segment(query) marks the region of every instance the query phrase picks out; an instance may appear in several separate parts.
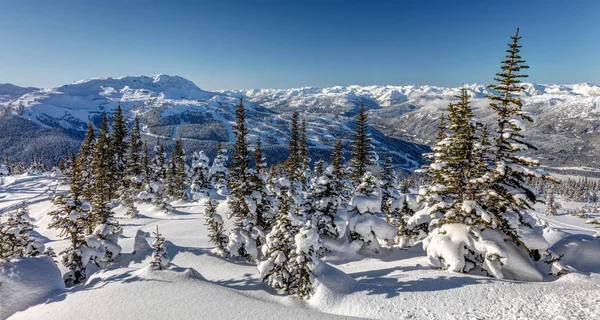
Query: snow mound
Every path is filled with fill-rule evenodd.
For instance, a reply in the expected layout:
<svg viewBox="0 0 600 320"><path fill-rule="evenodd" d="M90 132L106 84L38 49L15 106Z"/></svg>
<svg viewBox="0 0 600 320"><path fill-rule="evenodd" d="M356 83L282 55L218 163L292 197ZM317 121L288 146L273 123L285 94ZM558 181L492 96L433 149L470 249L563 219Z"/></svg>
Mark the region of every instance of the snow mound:
<svg viewBox="0 0 600 320"><path fill-rule="evenodd" d="M42 257L24 258L11 261L0 266L0 319L6 319L15 312L24 310L35 304L39 303L50 297L59 293L65 289L63 279L60 271L51 258L43 255Z"/></svg>
<svg viewBox="0 0 600 320"><path fill-rule="evenodd" d="M119 319L197 319L203 315L207 319L303 319L307 318L334 319L338 317L307 309L300 311L295 308L265 301L248 296L209 282L194 269L154 270L149 267L139 269L123 268L94 274L87 283L88 287L93 285L93 290L81 290L69 293L51 302L34 306L23 312L16 313L12 319L34 319L42 316L47 319L81 320L83 311L96 319L114 319L117 314ZM89 301L102 301L110 303L91 303Z"/></svg>
<svg viewBox="0 0 600 320"><path fill-rule="evenodd" d="M556 229L557 228L547 227L549 228L544 228L543 236L550 246L554 245L555 243L568 236L569 234L560 230Z"/></svg>
<svg viewBox="0 0 600 320"><path fill-rule="evenodd" d="M570 267L582 272L589 272L600 273L600 239L588 235L579 234L575 235L569 236L555 243L550 249L555 253L562 256L561 263L566 266Z"/></svg>
<svg viewBox="0 0 600 320"><path fill-rule="evenodd" d="M455 272L468 272L476 267L474 261L484 260L481 266L492 276L501 279L509 279L527 281L542 281L544 276L537 270L526 252L513 244L501 233L492 229L480 230L460 224L447 224L435 229L431 233L422 243L427 253L428 262L432 267L444 269Z"/></svg>

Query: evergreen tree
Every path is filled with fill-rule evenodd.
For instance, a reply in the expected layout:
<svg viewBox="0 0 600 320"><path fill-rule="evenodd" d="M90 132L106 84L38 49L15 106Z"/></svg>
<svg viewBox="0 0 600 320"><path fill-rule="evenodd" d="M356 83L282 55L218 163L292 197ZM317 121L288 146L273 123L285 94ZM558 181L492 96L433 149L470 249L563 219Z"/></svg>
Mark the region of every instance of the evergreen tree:
<svg viewBox="0 0 600 320"><path fill-rule="evenodd" d="M555 201L553 188L550 188L546 196L546 208L544 212L547 215L556 215L557 213L558 205Z"/></svg>
<svg viewBox="0 0 600 320"><path fill-rule="evenodd" d="M390 213L392 203L394 199L394 194L396 182L396 178L394 169L392 165L392 159L389 155L385 160L385 164L382 172L380 181L381 193L381 211L386 215Z"/></svg>
<svg viewBox="0 0 600 320"><path fill-rule="evenodd" d="M165 269L169 266L170 259L165 248L164 249L165 238L159 233L159 229L157 224L156 231L157 232L153 232L154 237L154 241L152 242L152 246L155 250L152 255L152 258L150 262L150 266L151 268L160 270Z"/></svg>
<svg viewBox="0 0 600 320"><path fill-rule="evenodd" d="M353 141L352 156L350 161L351 165L351 178L354 183L359 184L367 170L367 166L374 164L371 158L371 139L367 131L367 114L363 102L361 102L358 115L356 117L356 124L355 131L353 135L354 143Z"/></svg>
<svg viewBox="0 0 600 320"><path fill-rule="evenodd" d="M128 179L128 184L135 189L140 189L142 185L143 179L142 179L144 167L144 160L148 165L148 160L147 155L144 155L144 151L147 150L147 145L142 142L139 119L136 115L129 139L129 147L126 152L124 157L126 165L125 168L125 174ZM116 133L113 133L113 137L116 137Z"/></svg>
<svg viewBox="0 0 600 320"><path fill-rule="evenodd" d="M300 171L301 173L299 179L303 185L305 191L310 178L310 163L308 142L307 133L307 128L305 119L302 119L300 128L299 149Z"/></svg>
<svg viewBox="0 0 600 320"><path fill-rule="evenodd" d="M202 150L201 151L192 153L192 163L190 168L190 172L189 176L191 181L190 192L190 200L200 200L205 198L208 194L208 190L210 187L209 164L209 160Z"/></svg>
<svg viewBox="0 0 600 320"><path fill-rule="evenodd" d="M139 212L139 210L137 210L131 189L126 189L124 193L125 198L124 202L127 207L126 215L132 218L135 218Z"/></svg>
<svg viewBox="0 0 600 320"><path fill-rule="evenodd" d="M228 158L225 153L226 149L222 148L220 140L217 145L217 154L209 171L210 179L210 183L212 184L219 194L223 195L227 194L227 190L228 180L229 171L226 166Z"/></svg>
<svg viewBox="0 0 600 320"><path fill-rule="evenodd" d="M177 167L177 163L176 154L174 150L171 154L171 158L168 165L167 176L166 180L164 184L165 195L172 197L177 197L177 174L178 172Z"/></svg>
<svg viewBox="0 0 600 320"><path fill-rule="evenodd" d="M173 182L174 186L174 191L173 195L178 199L185 200L186 196L186 173L185 154L183 148L181 139L176 140L176 146L173 155L173 160L176 169L174 178Z"/></svg>
<svg viewBox="0 0 600 320"><path fill-rule="evenodd" d="M314 280L314 276L313 271L319 263L317 252L320 249L319 234L309 221L305 226L301 228L294 238L295 242L295 249L292 254L290 260L291 264L290 268L291 272L291 283L290 288L292 293L302 298L308 298L314 291L312 284Z"/></svg>
<svg viewBox="0 0 600 320"><path fill-rule="evenodd" d="M114 151L109 130L107 114L104 112L103 117L103 121L99 129L100 129L94 150L92 162L93 190L94 193L93 198L103 203L109 202L113 197L116 190L116 164L114 155Z"/></svg>
<svg viewBox="0 0 600 320"><path fill-rule="evenodd" d="M290 265L290 261L294 248L295 229L292 225L291 218L291 199L286 195L282 193L275 224L272 230L266 237L266 242L261 249L265 260L259 263L258 267L260 275L267 284L276 289L280 289L288 293L292 290L292 275Z"/></svg>
<svg viewBox="0 0 600 320"><path fill-rule="evenodd" d="M324 173L324 161L321 159L316 162L315 161L313 175L316 179Z"/></svg>
<svg viewBox="0 0 600 320"><path fill-rule="evenodd" d="M519 34L518 27L515 36L511 37L512 41L508 46L506 59L502 61L501 70L494 79L497 83L488 86L498 94L487 97L493 102L489 106L496 112L497 134L495 139L493 160L494 164L492 190L488 210L493 216L494 221L515 243L523 245L532 255L536 254L520 239L518 230L506 221L505 213L513 212L523 216L528 209L532 209L537 200L535 193L530 190L525 181L526 177L536 175L531 169L540 163L536 160L521 155L529 149L537 149L524 140L523 129L523 122L533 122L532 117L522 110L522 102L519 94L522 90L520 79L527 77L521 70L529 68L520 55Z"/></svg>
<svg viewBox="0 0 600 320"><path fill-rule="evenodd" d="M292 116L291 123L291 129L290 138L288 142L288 157L286 161L287 172L287 176L290 181L292 185L300 180L301 176L301 168L302 164L300 140L299 116L299 112L294 112Z"/></svg>
<svg viewBox="0 0 600 320"><path fill-rule="evenodd" d="M205 210L205 223L208 229L210 242L216 246L216 253L223 255L227 255L227 250L228 238L225 232L223 220L221 216L216 212L217 206L217 202L209 198L208 202L206 203Z"/></svg>
<svg viewBox="0 0 600 320"><path fill-rule="evenodd" d="M95 134L94 129L92 122L89 122L85 136L77 155L77 164L80 168L82 172L82 179L81 184L83 189L82 192L83 199L87 200L91 200L94 193L93 173L92 164L96 142Z"/></svg>
<svg viewBox="0 0 600 320"><path fill-rule="evenodd" d="M50 212L51 222L48 227L60 231L59 237L70 236L70 246L61 252L63 265L69 270L63 277L65 284L69 287L84 282L86 278L86 272L85 268L89 261L83 261L83 251L87 250L87 245L85 239L85 229L88 224L86 210L87 204L82 201L82 192L81 179L74 178L71 187L70 193L67 197L59 196L53 200L54 204L58 206L57 210ZM79 165L75 164L73 167L73 177L81 177L82 173Z"/></svg>
<svg viewBox="0 0 600 320"><path fill-rule="evenodd" d="M141 161L141 169L143 178L143 182L147 184L150 180L152 176L150 163L150 159L148 146L146 141L144 141L143 146L143 151Z"/></svg>
<svg viewBox="0 0 600 320"><path fill-rule="evenodd" d="M12 240L14 246L12 250L14 255L17 255L23 257L33 257L39 255L43 252L45 247L42 242L31 236L31 234L35 227L32 222L36 221L29 216L29 212L27 204L24 200L21 205L17 207L14 212L10 213L6 225L8 228L8 235L12 234Z"/></svg>
<svg viewBox="0 0 600 320"><path fill-rule="evenodd" d="M274 221L273 204L273 200L271 195L268 191L266 185L267 174L266 169L267 164L265 158L262 157L261 142L260 137L258 137L256 144L254 156L255 169L252 178L252 183L250 187L252 190L251 196L254 200L256 204L256 208L254 211L254 219L253 223L255 227L259 228L260 233L264 233L266 230L270 229ZM258 241L257 245L261 245L261 239L257 239Z"/></svg>
<svg viewBox="0 0 600 320"><path fill-rule="evenodd" d="M230 172L229 187L232 195L229 201L231 209L231 213L235 220L234 222L237 227L242 227L242 223L246 219L250 212L247 204L244 198L250 195L247 187L251 179L251 172L250 167L251 155L249 149L247 138L248 133L245 122L245 111L241 97L240 102L236 110L237 121L234 127L234 133L236 140L234 147L234 152L232 158Z"/></svg>
<svg viewBox="0 0 600 320"><path fill-rule="evenodd" d="M12 169L10 161L10 158L8 154L5 154L5 156L2 165L7 171L8 175L11 175L12 173Z"/></svg>
<svg viewBox="0 0 600 320"><path fill-rule="evenodd" d="M340 191L336 184L336 178L334 174L333 166L329 166L320 176L316 176L308 191L307 200L304 204L304 209L307 215L311 220L320 235L336 239L343 235L345 225L345 221L338 216L338 209L342 203Z"/></svg>
<svg viewBox="0 0 600 320"><path fill-rule="evenodd" d="M116 183L120 184L125 176L126 158L126 154L128 146L127 136L128 134L127 125L120 104L116 109L113 115L112 128L112 136L110 140L114 154L115 160L115 177Z"/></svg>

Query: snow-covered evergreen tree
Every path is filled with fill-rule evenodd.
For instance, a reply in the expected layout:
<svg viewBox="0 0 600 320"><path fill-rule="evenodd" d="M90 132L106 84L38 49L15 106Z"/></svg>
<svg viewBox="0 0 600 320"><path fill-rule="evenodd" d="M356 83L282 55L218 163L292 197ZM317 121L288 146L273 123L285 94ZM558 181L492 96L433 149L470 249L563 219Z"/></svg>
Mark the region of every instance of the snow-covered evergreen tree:
<svg viewBox="0 0 600 320"><path fill-rule="evenodd" d="M544 211L545 215L555 215L557 214L557 210L559 207L558 203L555 200L553 188L549 188L547 193L546 196L546 207Z"/></svg>
<svg viewBox="0 0 600 320"><path fill-rule="evenodd" d="M126 158L126 154L128 146L127 138L128 134L127 125L121 106L118 105L113 115L112 126L111 146L114 153L115 162L114 167L115 171L114 176L116 186L118 186L122 183L125 176Z"/></svg>
<svg viewBox="0 0 600 320"><path fill-rule="evenodd" d="M86 267L90 260L90 251L86 243L85 234L85 230L88 224L87 217L88 205L82 199L82 193L83 187L81 184L82 171L78 165L73 165L73 175L74 179L71 188L71 192L67 197L59 196L53 199L54 204L58 206L58 210L52 211L48 215L52 218L48 228L55 229L60 231L59 237L69 236L70 240L70 245L60 253L63 257L62 260L63 264L69 271L63 275L64 283L69 287L84 282L86 278Z"/></svg>
<svg viewBox="0 0 600 320"><path fill-rule="evenodd" d="M319 235L336 239L344 235L346 226L346 221L342 218L338 216L338 209L342 204L340 189L337 183L333 166L328 166L322 174L314 179L308 191L307 200L304 204L304 210L311 221L316 228Z"/></svg>
<svg viewBox="0 0 600 320"><path fill-rule="evenodd" d="M295 249L291 255L290 264L291 282L289 292L303 298L308 298L314 291L313 285L314 277L313 271L319 263L317 253L321 247L320 238L317 230L310 221L305 226L301 228L294 238L294 243Z"/></svg>
<svg viewBox="0 0 600 320"><path fill-rule="evenodd" d="M392 158L388 156L385 160L385 164L383 169L381 173L381 177L379 182L381 190L381 211L386 215L390 213L392 203L395 199L394 198L395 192L395 188L397 181L394 169L392 163Z"/></svg>
<svg viewBox="0 0 600 320"><path fill-rule="evenodd" d="M221 144L222 143L218 142L217 149L217 154L209 171L210 182L219 194L226 195L228 192L227 188L229 171L227 167L227 162L228 158L226 155L226 149L222 148Z"/></svg>
<svg viewBox="0 0 600 320"><path fill-rule="evenodd" d="M92 161L94 154L95 147L96 141L94 129L92 122L89 122L85 136L77 155L77 165L79 165L82 173L82 178L81 182L83 199L90 201L94 192Z"/></svg>
<svg viewBox="0 0 600 320"><path fill-rule="evenodd" d="M220 255L226 256L228 251L227 250L228 238L225 233L224 224L222 217L216 212L217 206L217 202L209 198L206 204L205 209L205 223L208 229L210 242L216 246L215 250L213 252Z"/></svg>
<svg viewBox="0 0 600 320"><path fill-rule="evenodd" d="M170 258L167 253L166 249L164 248L165 238L160 234L159 229L157 224L155 233L153 231L154 239L152 245L154 251L151 258L150 265L151 268L159 270L165 269L169 266L170 262Z"/></svg>
<svg viewBox="0 0 600 320"><path fill-rule="evenodd" d="M258 264L259 274L267 284L276 289L280 289L289 293L292 289L291 285L293 280L290 268L290 260L293 254L295 238L295 229L292 225L291 214L291 199L286 195L281 195L281 199L275 224L273 228L266 237L266 242L262 247L262 252L265 259Z"/></svg>
<svg viewBox="0 0 600 320"><path fill-rule="evenodd" d="M139 119L136 115L129 139L129 146L124 156L126 165L124 170L128 186L137 190L142 189L143 177L143 160L144 144L141 139L141 131Z"/></svg>
<svg viewBox="0 0 600 320"><path fill-rule="evenodd" d="M191 182L189 194L190 193L189 199L196 201L206 199L208 195L208 190L210 187L209 164L209 160L202 150L201 151L192 153L192 162L189 175Z"/></svg>

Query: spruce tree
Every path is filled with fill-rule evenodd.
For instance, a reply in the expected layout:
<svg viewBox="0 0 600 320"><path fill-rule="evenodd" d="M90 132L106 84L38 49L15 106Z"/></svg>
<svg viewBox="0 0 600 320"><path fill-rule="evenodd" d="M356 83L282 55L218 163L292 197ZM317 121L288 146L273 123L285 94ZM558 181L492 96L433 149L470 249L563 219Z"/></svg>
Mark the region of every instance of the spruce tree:
<svg viewBox="0 0 600 320"><path fill-rule="evenodd" d="M152 243L152 246L155 250L152 255L150 263L150 267L154 269L160 270L165 269L169 266L170 259L165 248L164 249L165 238L160 234L159 229L157 224L156 229L153 233L154 239Z"/></svg>
<svg viewBox="0 0 600 320"><path fill-rule="evenodd" d="M245 120L246 116L241 97L240 102L236 110L236 124L233 129L236 140L231 162L229 185L232 196L229 203L236 227L241 227L243 222L249 214L249 209L244 198L249 195L247 187L251 179L251 173L250 166L251 156L247 139L248 132L246 127Z"/></svg>
<svg viewBox="0 0 600 320"><path fill-rule="evenodd" d="M295 249L292 254L290 260L291 264L290 268L291 272L291 285L290 283L291 292L301 298L309 298L314 291L313 285L314 277L313 272L319 263L317 253L321 247L319 239L319 234L316 229L312 226L311 221L304 225L294 237L295 243Z"/></svg>
<svg viewBox="0 0 600 320"><path fill-rule="evenodd" d="M547 195L546 196L546 207L544 213L547 215L556 215L557 213L558 204L555 201L553 188L551 187L548 191Z"/></svg>
<svg viewBox="0 0 600 320"><path fill-rule="evenodd" d="M217 202L209 198L206 204L205 209L205 224L208 229L210 242L216 246L216 253L223 255L227 255L227 250L228 238L225 232L223 220L221 216L216 212L217 206Z"/></svg>
<svg viewBox="0 0 600 320"><path fill-rule="evenodd" d="M385 215L389 214L392 203L394 199L393 197L395 189L396 182L396 178L394 169L392 163L392 159L389 155L385 160L385 164L383 170L381 174L380 184L381 190L381 210Z"/></svg>
<svg viewBox="0 0 600 320"><path fill-rule="evenodd" d="M267 284L276 289L280 289L289 294L292 289L291 285L293 280L290 265L290 260L294 250L295 232L291 220L291 199L285 194L280 194L281 198L275 224L272 230L266 237L266 242L261 249L265 260L258 264L259 274Z"/></svg>
<svg viewBox="0 0 600 320"><path fill-rule="evenodd" d="M126 159L126 154L128 146L127 136L128 134L127 125L120 105L118 105L113 115L112 128L112 136L110 140L114 154L115 160L115 179L117 184L121 183L125 175Z"/></svg>
<svg viewBox="0 0 600 320"><path fill-rule="evenodd" d="M292 185L300 180L301 172L301 164L302 160L301 158L300 139L299 116L299 112L294 112L292 116L290 131L291 129L290 138L288 144L288 157L286 161L287 173L288 178L292 184Z"/></svg>
<svg viewBox="0 0 600 320"><path fill-rule="evenodd" d="M81 179L75 178L83 176L79 165L74 164L72 169L74 178L71 187L70 193L67 197L59 196L53 199L53 203L58 206L58 209L50 212L51 222L47 228L55 229L60 231L59 237L69 236L71 245L61 252L63 264L69 271L63 276L66 286L69 287L84 282L86 278L85 268L89 261L84 261L82 253L86 248L85 229L88 224L86 210L87 205L83 201Z"/></svg>
<svg viewBox="0 0 600 320"><path fill-rule="evenodd" d="M300 171L300 176L299 178L305 190L307 189L307 185L309 181L310 177L310 163L308 141L307 132L307 128L305 119L302 119L300 128L299 149Z"/></svg>
<svg viewBox="0 0 600 320"><path fill-rule="evenodd" d="M143 146L143 150L141 160L141 168L143 179L143 183L148 183L152 177L150 161L149 149L148 148L147 141L144 141Z"/></svg>
<svg viewBox="0 0 600 320"><path fill-rule="evenodd" d="M77 161L80 168L82 172L82 179L81 184L83 189L82 192L83 199L87 200L91 200L94 193L93 172L92 165L92 161L94 154L95 149L96 141L93 124L89 122L85 136L77 155Z"/></svg>
<svg viewBox="0 0 600 320"><path fill-rule="evenodd" d="M174 185L174 195L177 199L184 200L186 199L186 179L187 177L186 172L185 155L181 139L176 140L176 146L173 155L173 161L176 167L174 179L173 181Z"/></svg>
<svg viewBox="0 0 600 320"><path fill-rule="evenodd" d="M140 125L138 116L136 115L129 139L129 147L125 154L125 174L128 179L128 184L135 189L140 189L143 181L142 177L144 168L144 157L147 165L148 158L144 155L144 151L147 147L145 143L142 142Z"/></svg>
<svg viewBox="0 0 600 320"><path fill-rule="evenodd" d="M351 179L355 184L359 184L364 175L368 171L368 166L373 164L371 157L371 139L367 131L367 114L363 102L361 102L359 112L356 117L355 131L353 135L354 142L353 143L351 161L350 159L351 167Z"/></svg>
<svg viewBox="0 0 600 320"><path fill-rule="evenodd" d="M227 162L228 158L225 153L226 149L222 148L220 140L217 145L217 154L209 171L210 181L219 194L223 195L227 194L227 190L229 170L227 168Z"/></svg>
<svg viewBox="0 0 600 320"><path fill-rule="evenodd" d="M501 71L497 73L494 79L497 83L487 86L497 92L487 97L491 100L490 107L496 112L497 134L494 143L494 151L493 160L494 164L492 190L488 209L503 232L509 236L515 243L523 245L531 254L535 255L520 238L517 230L506 221L505 212L515 212L522 216L526 210L532 209L537 200L535 193L530 190L526 183L526 178L536 174L530 169L538 165L538 161L522 155L527 150L536 148L526 141L522 132L524 128L522 123L533 122L532 117L522 110L522 101L519 94L522 90L520 78L528 77L521 70L529 68L520 54L519 28L511 38L511 42L508 46L506 58L501 62Z"/></svg>
<svg viewBox="0 0 600 320"><path fill-rule="evenodd" d="M303 204L304 210L316 228L319 234L328 237L335 239L339 238L344 229L345 222L338 217L338 208L342 205L342 201L340 191L336 183L333 166L329 166L320 176L316 176L307 193L307 201Z"/></svg>

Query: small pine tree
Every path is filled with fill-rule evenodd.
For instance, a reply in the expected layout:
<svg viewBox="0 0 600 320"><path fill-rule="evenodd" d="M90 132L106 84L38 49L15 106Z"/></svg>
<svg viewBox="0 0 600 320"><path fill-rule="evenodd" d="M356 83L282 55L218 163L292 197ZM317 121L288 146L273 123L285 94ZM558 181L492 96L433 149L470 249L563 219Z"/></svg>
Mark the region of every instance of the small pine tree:
<svg viewBox="0 0 600 320"><path fill-rule="evenodd" d="M70 236L70 246L61 252L63 265L69 270L63 277L66 286L69 287L84 282L86 278L86 267L89 261L83 261L83 251L87 250L87 245L85 239L85 229L88 224L86 210L86 206L82 200L82 187L76 182L71 185L71 191L68 197L59 196L54 199L53 203L58 206L58 209L49 213L52 221L47 228L55 229L60 231L59 237ZM77 165L73 165L73 176L81 176L80 167Z"/></svg>
<svg viewBox="0 0 600 320"><path fill-rule="evenodd" d="M319 263L317 253L321 247L319 239L319 234L309 221L305 226L301 228L294 238L295 242L295 249L292 254L290 259L291 265L291 283L290 287L292 293L302 298L308 298L314 291L313 285L314 277L313 271Z"/></svg>
<svg viewBox="0 0 600 320"><path fill-rule="evenodd" d="M547 215L556 215L557 213L558 204L555 201L554 192L552 186L551 189L550 187L546 196L546 208L544 212Z"/></svg>
<svg viewBox="0 0 600 320"><path fill-rule="evenodd" d="M289 294L292 289L291 285L293 280L289 264L294 248L294 243L295 229L292 225L291 218L291 200L287 195L282 194L275 224L272 230L266 237L266 242L261 249L265 260L258 264L259 274L267 284L276 289L280 289Z"/></svg>
<svg viewBox="0 0 600 320"><path fill-rule="evenodd" d="M228 238L225 232L223 220L221 216L216 213L217 203L209 198L208 202L206 203L205 210L205 223L208 229L210 242L216 246L217 253L223 255L227 255L227 248Z"/></svg>
<svg viewBox="0 0 600 320"><path fill-rule="evenodd" d="M229 171L226 166L228 158L226 155L226 149L222 148L220 140L217 145L217 154L209 171L210 181L219 194L223 195L227 194L227 190L228 180Z"/></svg>
<svg viewBox="0 0 600 320"><path fill-rule="evenodd" d="M170 259L165 248L164 249L165 238L160 234L158 224L155 232L153 232L154 237L154 241L152 242L152 246L155 250L152 255L152 258L150 262L150 267L154 269L160 270L165 269L169 266Z"/></svg>
<svg viewBox="0 0 600 320"><path fill-rule="evenodd" d="M392 158L388 156L385 160L385 164L383 170L381 174L380 184L381 190L381 211L385 214L389 214L391 206L392 205L396 182L396 177L394 169L392 165Z"/></svg>

